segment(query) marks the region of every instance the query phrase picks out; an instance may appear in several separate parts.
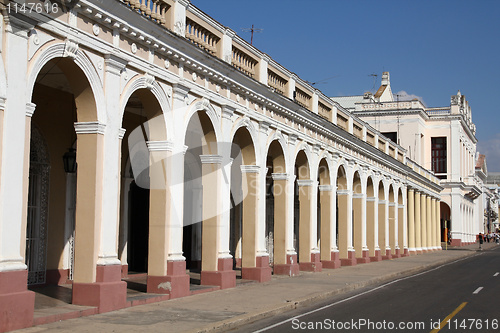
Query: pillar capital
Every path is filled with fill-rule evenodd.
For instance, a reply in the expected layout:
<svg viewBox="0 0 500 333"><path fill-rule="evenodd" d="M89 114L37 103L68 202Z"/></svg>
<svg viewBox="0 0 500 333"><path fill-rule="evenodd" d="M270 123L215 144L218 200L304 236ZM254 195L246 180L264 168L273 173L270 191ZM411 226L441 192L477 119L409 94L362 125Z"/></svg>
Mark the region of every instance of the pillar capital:
<svg viewBox="0 0 500 333"><path fill-rule="evenodd" d="M80 134L104 134L105 132L106 125L97 121L95 122L75 122L74 125L75 130L77 135Z"/></svg>
<svg viewBox="0 0 500 333"><path fill-rule="evenodd" d="M121 127L118 131L118 136L121 141L124 137L126 132L126 129L122 128Z"/></svg>
<svg viewBox="0 0 500 333"><path fill-rule="evenodd" d="M26 103L26 116L31 117L32 117L36 108L36 104L32 103Z"/></svg>
<svg viewBox="0 0 500 333"><path fill-rule="evenodd" d="M294 175L290 175L286 173L272 173L272 178L274 181L281 180L294 180L295 178L295 176Z"/></svg>
<svg viewBox="0 0 500 333"><path fill-rule="evenodd" d="M223 156L219 155L200 155L200 159L202 164L221 164L223 159Z"/></svg>
<svg viewBox="0 0 500 333"><path fill-rule="evenodd" d="M298 186L313 186L318 183L317 182L317 181L309 179L298 179L297 182Z"/></svg>
<svg viewBox="0 0 500 333"><path fill-rule="evenodd" d="M320 192L330 192L335 188L331 185L319 185L318 188Z"/></svg>
<svg viewBox="0 0 500 333"><path fill-rule="evenodd" d="M361 199L365 197L365 194L363 193L353 193L352 198L353 196L353 200L354 198Z"/></svg>
<svg viewBox="0 0 500 333"><path fill-rule="evenodd" d="M147 145L148 149L150 152L157 151L170 151L170 153L173 149L173 143L169 141L147 141Z"/></svg>
<svg viewBox="0 0 500 333"><path fill-rule="evenodd" d="M241 172L244 173L260 173L261 167L257 165L241 165L240 168Z"/></svg>

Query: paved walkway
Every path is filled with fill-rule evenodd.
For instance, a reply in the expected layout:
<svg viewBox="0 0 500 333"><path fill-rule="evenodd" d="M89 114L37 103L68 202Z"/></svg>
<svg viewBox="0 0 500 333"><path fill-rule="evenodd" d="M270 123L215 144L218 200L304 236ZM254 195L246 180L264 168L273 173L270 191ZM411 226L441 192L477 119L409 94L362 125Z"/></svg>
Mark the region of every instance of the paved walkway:
<svg viewBox="0 0 500 333"><path fill-rule="evenodd" d="M463 258L477 254L478 245L472 245L433 252L420 255L360 265L315 273L302 273L296 277L273 276L272 281L265 283L249 283L230 289L222 290L156 303L132 307L113 312L74 319L24 329L17 332L107 332L200 332L221 331L293 309L299 305L309 304L333 295L392 280ZM489 250L500 247L493 243L485 243L482 250Z"/></svg>

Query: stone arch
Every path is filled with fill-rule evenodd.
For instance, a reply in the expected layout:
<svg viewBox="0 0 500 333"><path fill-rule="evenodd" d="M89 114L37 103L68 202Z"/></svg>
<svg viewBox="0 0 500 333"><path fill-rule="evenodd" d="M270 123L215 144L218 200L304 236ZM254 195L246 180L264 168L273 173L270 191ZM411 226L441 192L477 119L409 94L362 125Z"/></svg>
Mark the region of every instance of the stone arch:
<svg viewBox="0 0 500 333"><path fill-rule="evenodd" d="M441 233L441 241L445 242L443 241L451 242L452 236L451 238L451 233L453 229L453 226L451 218L451 208L449 204L447 202L443 201L439 201L439 208L440 212L439 216L440 220L441 228L440 227Z"/></svg>
<svg viewBox="0 0 500 333"><path fill-rule="evenodd" d="M289 194L293 192L293 179L290 174L290 168L287 164L287 157L286 142L281 134L275 132L270 137L266 146L265 156L267 172L266 177L266 225L265 230L266 244L266 248L270 256L270 262L274 270L274 274L279 274L294 275L298 274L298 267L296 254L290 250L293 244L293 223L292 225L293 218L290 214Z"/></svg>
<svg viewBox="0 0 500 333"><path fill-rule="evenodd" d="M374 181L373 175L368 175L366 179L366 193L367 197L371 197L369 198L375 197L375 187L376 181Z"/></svg>
<svg viewBox="0 0 500 333"><path fill-rule="evenodd" d="M352 185L349 181L347 172L345 164L341 162L337 167L336 170L336 178L337 192L342 191L347 191L351 189L351 185Z"/></svg>
<svg viewBox="0 0 500 333"><path fill-rule="evenodd" d="M389 214L388 220L389 238L389 245L391 249L391 256L394 257L400 255L397 253L398 241L397 242L398 227L397 221L398 215L398 207L396 195L397 195L397 187L393 184L389 184L388 196Z"/></svg>
<svg viewBox="0 0 500 333"><path fill-rule="evenodd" d="M28 70L27 91L28 96L27 100L31 100L34 87L38 76L43 67L51 61L58 59L58 66L62 68L63 72L71 71L71 75L66 75L67 80L72 88L75 95L75 102L78 110L77 115L79 122L84 122L97 121L104 124L106 123L105 97L102 82L91 61L82 50L78 50L74 58L68 57L65 53L66 44L58 43L50 46L44 50L34 58L30 62ZM80 70L74 70L76 66ZM89 99L93 102L89 104Z"/></svg>
<svg viewBox="0 0 500 333"><path fill-rule="evenodd" d="M255 145L247 126L239 126L237 130L233 133L231 140L231 157L232 161L230 175L230 214L229 251L233 258L233 267L242 268L242 275L259 280L263 279L261 275L257 273L256 266L257 222L256 218L257 196L257 186L259 179L257 176L258 168L255 163L256 162Z"/></svg>
<svg viewBox="0 0 500 333"><path fill-rule="evenodd" d="M377 195L378 199L378 242L381 252L382 256L381 258L385 260L393 258L392 257L390 252L389 241L389 189L390 185L387 179L383 175L384 179L379 180Z"/></svg>
<svg viewBox="0 0 500 333"><path fill-rule="evenodd" d="M402 186L397 187L397 196L398 200L397 205L397 233L398 243L399 249L397 249L397 256L404 255L404 256L408 255L407 227L405 209L406 204L405 201L406 197L404 194L407 190ZM401 253L401 249L403 249L404 253Z"/></svg>
<svg viewBox="0 0 500 333"><path fill-rule="evenodd" d="M376 195L377 195L378 184L378 180L371 174L367 176L366 183L366 194L367 198L366 205L366 232L367 246L368 248L370 261L381 261L380 252L378 241L378 208Z"/></svg>
<svg viewBox="0 0 500 333"><path fill-rule="evenodd" d="M165 92L156 80L151 76L146 74L129 81L122 92L120 100L120 119L123 119L126 106L132 96L138 93L144 96L149 92L156 100L158 106L155 106L155 109L160 110L163 116L163 121L153 126L163 126L166 130L162 137L158 138L151 138L152 141L168 140L172 140L173 134L173 122L169 99ZM150 120L159 116L159 114L146 115Z"/></svg>
<svg viewBox="0 0 500 333"><path fill-rule="evenodd" d="M204 146L203 153L213 155L218 153L219 138L222 138L219 118L216 111L207 98L201 98L193 101L187 109L185 116L184 127L182 133L184 133L184 141L186 138L187 132L194 119L194 116L197 115L204 132L205 136L204 135L203 146Z"/></svg>
<svg viewBox="0 0 500 333"><path fill-rule="evenodd" d="M257 153L256 143L258 142L258 138L257 131L248 117L243 117L238 120L235 124L232 129L230 138L231 142L234 142L238 134L244 129L248 135L245 135L244 143L245 149L242 150L243 165L260 165L259 157L261 157ZM252 149L249 149L251 145Z"/></svg>

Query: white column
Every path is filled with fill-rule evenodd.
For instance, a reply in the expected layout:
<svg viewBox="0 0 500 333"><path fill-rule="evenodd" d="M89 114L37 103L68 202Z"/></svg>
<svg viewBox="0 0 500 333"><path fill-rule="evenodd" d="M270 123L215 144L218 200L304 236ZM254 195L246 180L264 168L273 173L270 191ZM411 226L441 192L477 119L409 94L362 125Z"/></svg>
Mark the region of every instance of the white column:
<svg viewBox="0 0 500 333"><path fill-rule="evenodd" d="M261 159L260 157L259 186L257 190L257 205L258 209L257 224L257 248L256 256L270 256L266 249L265 239L266 221L266 188L267 166L266 167L267 155L266 145L269 128L269 124L265 122L261 122L259 125L258 140L255 144L256 148L256 153L260 153Z"/></svg>
<svg viewBox="0 0 500 333"><path fill-rule="evenodd" d="M230 151L228 155L224 154L223 157L223 162L221 166L222 177L221 182L221 203L222 209L220 231L220 239L218 253L218 258L232 258L229 247L230 239L230 208L231 203L230 199L231 173L232 159L229 158Z"/></svg>
<svg viewBox="0 0 500 333"><path fill-rule="evenodd" d="M287 227L286 230L286 255L293 255L297 254L297 249L294 248L294 190L295 180L296 176L292 172L287 175L287 180L286 185L285 192L287 203L288 214L287 215L288 219L286 222Z"/></svg>
<svg viewBox="0 0 500 333"><path fill-rule="evenodd" d="M182 261L187 259L183 256L182 243L183 239L184 207L184 159L188 146L173 143L171 150L172 149L170 160L168 163L170 163L169 173L166 177L172 180L168 182L169 187L171 204L170 205L169 220L170 234L167 261ZM196 224L201 228L201 223ZM201 221L201 216L200 218L195 221ZM201 192L199 196L201 197Z"/></svg>
<svg viewBox="0 0 500 333"><path fill-rule="evenodd" d="M122 112L120 103L121 71L127 65L125 61L113 55L107 55L105 61L105 84L107 119L107 125L105 129L104 139L103 170L103 181L102 192L103 207L99 251L97 265L110 265L121 264L118 258L118 248L120 189L120 177L116 177L121 174L121 141L120 136L124 135L121 126L122 121L121 116Z"/></svg>
<svg viewBox="0 0 500 333"><path fill-rule="evenodd" d="M25 149L29 149L29 139L30 133L26 133L26 115L30 116L34 110L33 105L26 100L26 83L28 44L27 28L17 26L17 19L11 16L8 27L4 27L4 46L2 54L6 65L6 75L8 79L3 128L1 165L0 170L0 272L14 270L25 270L26 266L24 262L26 224L24 211L26 205L23 193L28 187L28 179L24 177L24 171L25 163L29 163L29 155L25 161Z"/></svg>

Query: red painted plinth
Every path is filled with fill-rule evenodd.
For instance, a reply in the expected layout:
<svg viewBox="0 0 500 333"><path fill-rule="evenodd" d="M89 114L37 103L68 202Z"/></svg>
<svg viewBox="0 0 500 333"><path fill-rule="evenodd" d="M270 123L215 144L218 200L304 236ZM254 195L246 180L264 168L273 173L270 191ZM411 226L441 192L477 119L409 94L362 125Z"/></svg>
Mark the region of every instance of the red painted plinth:
<svg viewBox="0 0 500 333"><path fill-rule="evenodd" d="M331 252L331 257L330 255L331 260L321 260L323 268L328 269L336 269L341 267L341 264L339 256L339 252L338 251L336 252Z"/></svg>
<svg viewBox="0 0 500 333"><path fill-rule="evenodd" d="M386 251L384 252L386 252L384 256L382 256L382 260L388 260L392 259L391 249L390 251L390 249L386 249Z"/></svg>
<svg viewBox="0 0 500 333"><path fill-rule="evenodd" d="M367 250L363 250L361 254L361 257L357 257L356 259L358 264L370 263L369 251Z"/></svg>
<svg viewBox="0 0 500 333"><path fill-rule="evenodd" d="M0 272L0 332L4 332L24 328L33 326L33 320L35 293L27 290L27 270L22 270L18 271L12 271Z"/></svg>
<svg viewBox="0 0 500 333"><path fill-rule="evenodd" d="M60 285L69 283L72 280L69 280L69 269L54 269L50 270L46 270L46 284L49 285Z"/></svg>
<svg viewBox="0 0 500 333"><path fill-rule="evenodd" d="M260 282L266 282L271 280L272 273L272 269L269 265L269 256L262 256L260 257L256 257L256 267L242 267L242 279L254 280Z"/></svg>
<svg viewBox="0 0 500 333"><path fill-rule="evenodd" d="M401 254L400 249L395 249L395 253L393 255L392 253L392 258L401 258L402 255Z"/></svg>
<svg viewBox="0 0 500 333"><path fill-rule="evenodd" d="M411 256L410 255L410 253L408 248L405 248L403 253L402 256L403 257Z"/></svg>
<svg viewBox="0 0 500 333"><path fill-rule="evenodd" d="M383 261L382 260L381 251L379 250L375 250L375 255L370 257L370 261L373 262Z"/></svg>
<svg viewBox="0 0 500 333"><path fill-rule="evenodd" d="M341 265L344 266L353 266L357 264L357 260L355 256L355 251L348 251L348 258L340 259L341 261Z"/></svg>
<svg viewBox="0 0 500 333"><path fill-rule="evenodd" d="M108 312L126 307L126 283L121 280L121 265L111 265L107 266L97 266L96 273L96 283L73 283L72 296L72 304L79 305L94 306L98 307L99 313Z"/></svg>
<svg viewBox="0 0 500 333"><path fill-rule="evenodd" d="M301 271L320 272L322 271L322 264L320 260L320 254L318 253L312 253L311 256L311 261L309 262L300 262L299 264L299 268Z"/></svg>
<svg viewBox="0 0 500 333"><path fill-rule="evenodd" d="M461 246L463 245L460 239L452 239L451 242L451 244L449 245L454 246Z"/></svg>
<svg viewBox="0 0 500 333"><path fill-rule="evenodd" d="M285 264L275 264L274 267L274 274L276 275L280 275L297 276L299 273L299 266L297 263L297 255L287 255L287 263Z"/></svg>
<svg viewBox="0 0 500 333"><path fill-rule="evenodd" d="M186 273L186 261L167 261L167 276L152 276L148 275L147 280L147 293L169 294L171 299L190 295L190 277Z"/></svg>
<svg viewBox="0 0 500 333"><path fill-rule="evenodd" d="M201 271L201 285L209 285L220 286L221 289L231 288L236 286L236 272L232 269L233 265L233 258L223 258L218 260L218 271Z"/></svg>

